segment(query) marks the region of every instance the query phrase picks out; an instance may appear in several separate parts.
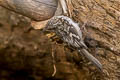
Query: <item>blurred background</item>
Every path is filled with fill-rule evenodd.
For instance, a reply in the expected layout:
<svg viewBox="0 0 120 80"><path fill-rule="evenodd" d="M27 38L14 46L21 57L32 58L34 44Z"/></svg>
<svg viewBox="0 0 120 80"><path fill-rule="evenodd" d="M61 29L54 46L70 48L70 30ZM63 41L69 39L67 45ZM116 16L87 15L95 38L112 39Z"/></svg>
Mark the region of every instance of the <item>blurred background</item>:
<svg viewBox="0 0 120 80"><path fill-rule="evenodd" d="M34 30L31 26L31 20L27 18L13 12L7 10L1 7L0 8L0 80L77 80L92 79L93 72L89 73L88 68L84 67L84 69L83 70L83 66L87 66L86 64L82 64L83 61L82 60L78 55L77 53L73 51L71 55L71 51L63 47L62 44L56 44L50 41L47 36L45 36L41 30ZM52 77L52 75L54 71L54 63L55 65L57 70L54 77ZM52 54L50 53L54 52L55 58L55 62L53 62ZM97 78L99 79L100 78L99 73L98 71L95 72L98 73L98 74ZM95 68L92 69L95 70Z"/></svg>

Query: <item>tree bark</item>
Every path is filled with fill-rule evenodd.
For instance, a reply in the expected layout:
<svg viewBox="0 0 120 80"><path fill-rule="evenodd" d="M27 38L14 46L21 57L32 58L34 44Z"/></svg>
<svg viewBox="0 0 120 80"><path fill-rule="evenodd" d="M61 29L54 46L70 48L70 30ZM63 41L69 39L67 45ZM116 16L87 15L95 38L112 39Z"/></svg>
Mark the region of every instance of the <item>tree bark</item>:
<svg viewBox="0 0 120 80"><path fill-rule="evenodd" d="M85 38L87 45L88 43L90 47L95 45L93 46L95 47L90 48L91 50L94 48L93 53L94 54L95 54L103 65L104 70L107 75L103 77L107 80L119 80L120 78L120 43L120 24L120 0L85 0L67 0L70 14L72 15L73 19L81 24L84 24L82 23L87 22L86 27L87 33L85 35L86 38ZM96 44L94 45L95 44L93 43L98 43Z"/></svg>
<svg viewBox="0 0 120 80"><path fill-rule="evenodd" d="M21 19L20 21L12 32L9 28L13 25L9 25L8 21L11 21L6 15L10 15L8 10L5 15L2 10L0 10L5 16L1 16L0 19L0 72L0 79L4 79L9 78L6 80L11 80L9 79L16 80L22 80L27 79L25 78L30 79L30 77L34 78L36 80L43 80L47 79L48 80L52 79L67 80L119 80L120 78L120 32L119 28L120 24L120 17L119 19L120 13L120 1L118 0L66 0L69 9L70 17L81 25L85 22L86 22L86 26L83 30L84 38L84 40L89 49L89 52L97 58L103 65L103 72L105 73L101 73L86 59L84 59L79 56L76 51L71 50L63 46L62 42L58 41L57 40L57 44L53 41L48 39L43 33L38 30L34 30L30 29L29 31L25 31L28 25L28 27L31 25L26 22L26 19L24 23ZM54 63L56 67L56 73L54 77L52 75L54 71ZM54 53L55 58L53 62L52 53ZM28 75L23 76L24 74L22 73L26 73ZM17 22L16 18L13 22ZM6 18L6 21L2 21ZM18 75L22 75L22 77L20 76Z"/></svg>
<svg viewBox="0 0 120 80"><path fill-rule="evenodd" d="M46 20L52 17L52 15L53 17L56 10L58 2L58 0L0 0L0 6L2 6L10 10L14 11L30 18L34 20L41 21Z"/></svg>

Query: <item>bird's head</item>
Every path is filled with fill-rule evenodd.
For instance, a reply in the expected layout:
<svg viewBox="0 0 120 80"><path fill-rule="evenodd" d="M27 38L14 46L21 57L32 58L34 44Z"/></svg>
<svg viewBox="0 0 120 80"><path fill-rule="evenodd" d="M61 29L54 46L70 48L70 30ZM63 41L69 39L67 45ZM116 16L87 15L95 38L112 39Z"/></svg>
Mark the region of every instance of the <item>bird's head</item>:
<svg viewBox="0 0 120 80"><path fill-rule="evenodd" d="M54 30L57 26L56 24L57 22L55 17L54 17L50 19L47 23L44 29L44 31L50 31Z"/></svg>

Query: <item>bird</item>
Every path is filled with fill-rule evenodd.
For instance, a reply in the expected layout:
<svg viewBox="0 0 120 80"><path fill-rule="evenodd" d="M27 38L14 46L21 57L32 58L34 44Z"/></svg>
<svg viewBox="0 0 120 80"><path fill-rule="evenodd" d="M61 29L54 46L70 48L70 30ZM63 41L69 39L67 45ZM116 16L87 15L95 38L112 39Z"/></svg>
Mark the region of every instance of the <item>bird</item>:
<svg viewBox="0 0 120 80"><path fill-rule="evenodd" d="M62 15L58 16L55 16L49 20L44 29L44 31L49 31L54 33L62 40L70 46L71 46L77 50L78 52L79 53L83 55L90 61L100 70L102 70L102 65L97 58L96 58L91 54L88 52L88 48L84 42L82 35L82 32L80 28L78 23L75 22L70 18L66 16Z"/></svg>

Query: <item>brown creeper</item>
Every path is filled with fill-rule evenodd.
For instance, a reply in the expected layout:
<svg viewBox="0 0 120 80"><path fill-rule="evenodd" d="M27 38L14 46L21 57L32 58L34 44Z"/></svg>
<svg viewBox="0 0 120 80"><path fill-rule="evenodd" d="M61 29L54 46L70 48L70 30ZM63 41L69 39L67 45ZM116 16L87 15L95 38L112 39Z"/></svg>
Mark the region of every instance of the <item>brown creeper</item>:
<svg viewBox="0 0 120 80"><path fill-rule="evenodd" d="M82 36L82 33L80 28L77 23L76 24L73 20L66 16L57 16L53 17L50 21L49 20L45 28L45 30L48 30L52 32L55 32L57 36L58 36L65 42L69 45L78 50L78 52L82 52L83 55L95 65L97 65L95 66L101 70L102 70L102 64L93 56L87 51L88 48L87 47L84 43Z"/></svg>

